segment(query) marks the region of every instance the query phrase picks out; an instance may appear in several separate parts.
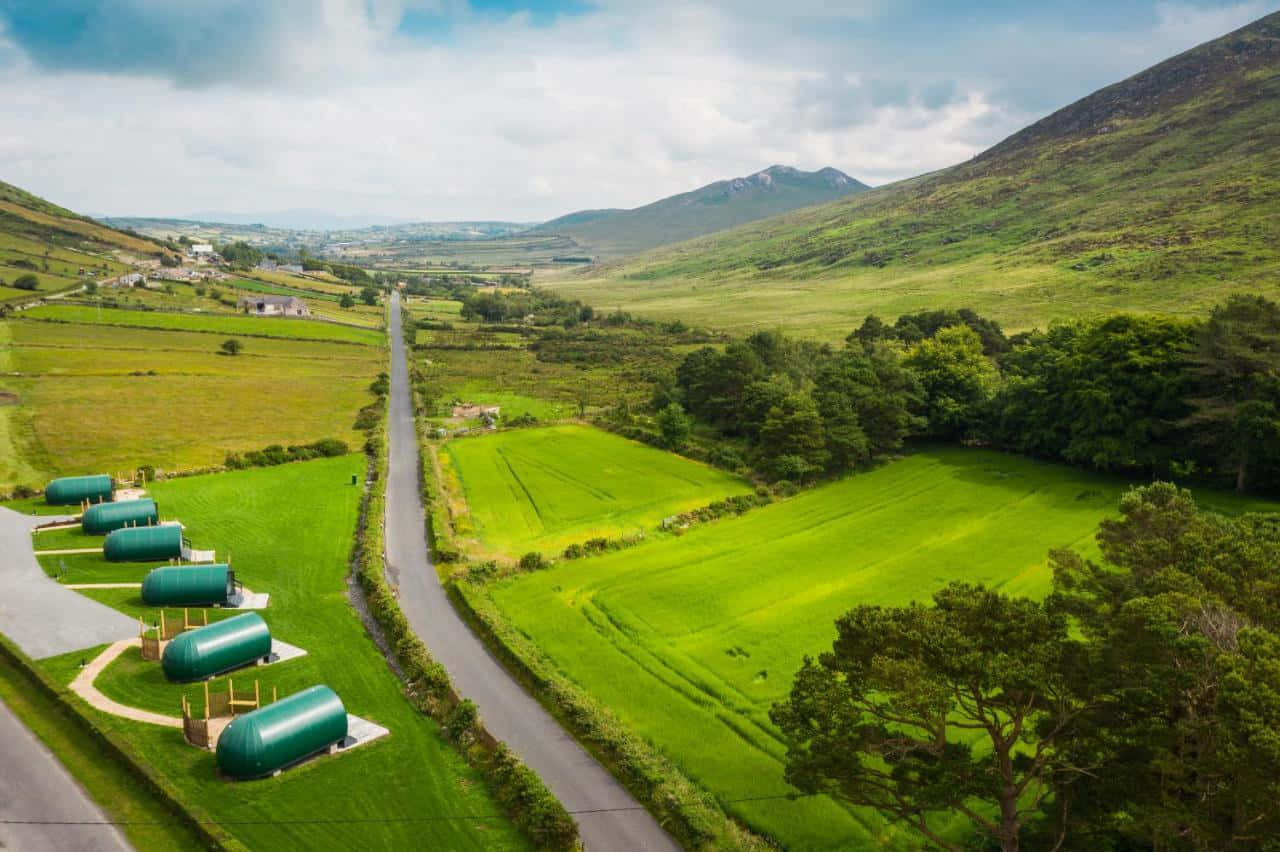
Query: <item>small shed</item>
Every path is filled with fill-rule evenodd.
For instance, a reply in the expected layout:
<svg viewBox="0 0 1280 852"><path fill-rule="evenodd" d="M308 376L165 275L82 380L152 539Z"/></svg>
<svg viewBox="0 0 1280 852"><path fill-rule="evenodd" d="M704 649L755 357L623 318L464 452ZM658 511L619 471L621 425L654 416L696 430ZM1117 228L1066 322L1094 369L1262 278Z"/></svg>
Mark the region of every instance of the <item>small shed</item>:
<svg viewBox="0 0 1280 852"><path fill-rule="evenodd" d="M246 613L228 619L181 633L166 645L161 662L165 676L171 681L181 682L200 680L266 659L271 655L272 637L264 620L257 613Z"/></svg>
<svg viewBox="0 0 1280 852"><path fill-rule="evenodd" d="M103 553L106 561L125 562L137 562L160 561L179 558L183 555L182 528L176 524L166 524L157 526L121 528L110 532L104 542Z"/></svg>
<svg viewBox="0 0 1280 852"><path fill-rule="evenodd" d="M127 527L148 527L157 525L159 521L157 504L150 497L141 499L102 503L89 506L82 515L82 529L85 534L100 535Z"/></svg>
<svg viewBox="0 0 1280 852"><path fill-rule="evenodd" d="M269 776L312 755L332 748L345 740L349 731L346 710L339 696L328 686L316 685L234 719L219 737L216 749L217 762L221 771L232 778L247 779Z"/></svg>
<svg viewBox="0 0 1280 852"><path fill-rule="evenodd" d="M143 602L150 606L210 606L227 604L238 591L234 573L227 564L206 564L202 565L164 566L154 569L144 578L141 591Z"/></svg>
<svg viewBox="0 0 1280 852"><path fill-rule="evenodd" d="M93 475L66 477L55 479L48 483L45 490L45 502L50 505L79 505L84 501L97 502L110 500L113 492L112 478L106 474Z"/></svg>

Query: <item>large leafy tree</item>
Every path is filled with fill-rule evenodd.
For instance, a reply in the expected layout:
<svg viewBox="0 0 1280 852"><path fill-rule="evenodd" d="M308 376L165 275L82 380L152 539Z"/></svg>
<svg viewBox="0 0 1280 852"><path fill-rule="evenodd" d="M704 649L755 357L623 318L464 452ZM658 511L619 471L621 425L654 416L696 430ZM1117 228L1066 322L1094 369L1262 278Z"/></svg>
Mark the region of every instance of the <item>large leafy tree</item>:
<svg viewBox="0 0 1280 852"><path fill-rule="evenodd" d="M1096 564L1068 551L1054 552L1054 606L1072 614L1091 651L1091 680L1100 695L1064 752L1098 765L1088 785L1059 791L1080 819L1159 848L1217 849L1264 848L1269 838L1280 837L1280 811L1274 807L1280 784L1280 641L1275 630L1280 624L1280 525L1271 515L1230 518L1199 511L1189 494L1166 483L1131 491L1121 502L1121 518L1103 522L1097 539L1105 561Z"/></svg>
<svg viewBox="0 0 1280 852"><path fill-rule="evenodd" d="M1194 359L1198 383L1195 402L1196 410L1188 420L1207 449L1212 466L1232 472L1237 490L1244 492L1254 471L1263 466L1274 467L1280 452L1280 305L1260 296L1236 295L1214 309L1203 329Z"/></svg>
<svg viewBox="0 0 1280 852"><path fill-rule="evenodd" d="M1188 360L1194 345L1195 325L1181 320L1118 315L1103 320L1065 324L1026 336L1002 360L1007 381L996 403L999 441L1015 449L1105 470L1162 472L1178 459L1178 448L1184 445L1178 424L1190 410L1186 398L1189 388Z"/></svg>
<svg viewBox="0 0 1280 852"><path fill-rule="evenodd" d="M986 407L997 387L998 373L994 364L984 355L979 335L966 325L955 325L942 328L932 337L921 340L909 349L903 363L918 376L925 395L925 410L929 433L936 438L955 439L967 437L978 431L986 413Z"/></svg>
<svg viewBox="0 0 1280 852"><path fill-rule="evenodd" d="M1007 852L1019 849L1024 826L1054 789L1055 778L1076 773L1057 748L1083 713L1081 647L1070 638L1066 617L1033 600L1008 597L978 586L952 584L934 595L933 606L918 604L895 608L859 605L836 622L837 637L830 652L804 662L787 700L775 706L770 716L789 740L786 779L803 791L824 793L903 821L944 849L965 848L936 831L937 816L960 814Z"/></svg>
<svg viewBox="0 0 1280 852"><path fill-rule="evenodd" d="M830 457L825 445L822 419L811 397L799 393L789 395L769 411L760 430L760 451L765 467L776 478L803 481L809 474L822 470Z"/></svg>

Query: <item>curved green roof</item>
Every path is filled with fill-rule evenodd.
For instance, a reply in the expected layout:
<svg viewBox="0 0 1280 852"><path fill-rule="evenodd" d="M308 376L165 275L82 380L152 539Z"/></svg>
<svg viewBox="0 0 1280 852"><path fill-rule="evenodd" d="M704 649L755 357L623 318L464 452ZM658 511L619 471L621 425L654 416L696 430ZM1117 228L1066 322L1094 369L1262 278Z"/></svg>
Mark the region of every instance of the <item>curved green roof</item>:
<svg viewBox="0 0 1280 852"><path fill-rule="evenodd" d="M161 526L116 529L107 535L103 549L104 557L109 561L130 561L135 562L156 561L182 557L182 530L178 524L166 524Z"/></svg>
<svg viewBox="0 0 1280 852"><path fill-rule="evenodd" d="M48 483L45 490L45 502L50 505L79 505L84 499L96 502L100 500L110 500L113 492L112 478L106 474L57 478Z"/></svg>
<svg viewBox="0 0 1280 852"><path fill-rule="evenodd" d="M234 778L245 779L269 775L345 739L347 732L347 719L345 707L336 693L327 686L317 685L306 689L233 720L219 737L216 749L217 763L222 772Z"/></svg>
<svg viewBox="0 0 1280 852"><path fill-rule="evenodd" d="M270 655L272 644L271 634L264 620L256 613L247 613L179 634L167 644L162 656L162 670L170 681L187 681L198 680L264 659Z"/></svg>
<svg viewBox="0 0 1280 852"><path fill-rule="evenodd" d="M235 592L234 574L226 564L200 564L202 565L165 566L154 569L147 574L142 583L141 595L144 603L150 606L207 606L226 603Z"/></svg>
<svg viewBox="0 0 1280 852"><path fill-rule="evenodd" d="M157 525L159 521L157 504L151 498L95 504L87 508L82 517L82 530L88 534L103 534L128 526L137 526L141 527Z"/></svg>

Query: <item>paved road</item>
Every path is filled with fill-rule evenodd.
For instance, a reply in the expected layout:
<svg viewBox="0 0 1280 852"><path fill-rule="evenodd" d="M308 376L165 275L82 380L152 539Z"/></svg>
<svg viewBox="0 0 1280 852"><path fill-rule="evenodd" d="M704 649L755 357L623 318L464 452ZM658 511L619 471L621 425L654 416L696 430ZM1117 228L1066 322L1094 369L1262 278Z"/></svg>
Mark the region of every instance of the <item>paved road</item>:
<svg viewBox="0 0 1280 852"><path fill-rule="evenodd" d="M0 507L0 621L0 631L14 641L30 657L38 659L112 642L138 634L137 622L125 615L59 584L44 573L33 554L31 532L35 526L59 520L53 517L28 516Z"/></svg>
<svg viewBox="0 0 1280 852"><path fill-rule="evenodd" d="M24 852L126 852L131 848L117 829L110 825L38 825L10 823L9 820L62 822L101 823L107 819L44 745L19 722L6 705L0 702L0 849Z"/></svg>
<svg viewBox="0 0 1280 852"><path fill-rule="evenodd" d="M569 811L630 810L576 814L588 850L676 850L678 846L649 813L532 698L506 672L454 611L430 562L425 539L424 512L419 489L420 462L411 407L401 325L399 298L395 293L392 303L390 333L392 352L390 423L390 455L386 510L386 546L389 565L398 582L400 603L409 621L435 658L447 668L460 694L475 702L488 729L517 753L537 773Z"/></svg>

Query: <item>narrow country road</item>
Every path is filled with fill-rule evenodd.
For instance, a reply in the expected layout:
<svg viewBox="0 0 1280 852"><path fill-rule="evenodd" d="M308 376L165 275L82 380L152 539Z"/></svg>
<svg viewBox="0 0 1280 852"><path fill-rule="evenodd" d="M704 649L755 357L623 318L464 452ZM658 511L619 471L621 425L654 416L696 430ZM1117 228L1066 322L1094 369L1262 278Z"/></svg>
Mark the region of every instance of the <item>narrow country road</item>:
<svg viewBox="0 0 1280 852"><path fill-rule="evenodd" d="M674 850L680 848L648 812L529 695L492 656L454 610L438 580L427 551L419 474L420 460L415 432L401 324L399 293L392 296L390 328L392 355L390 416L390 453L386 508L386 548L388 563L398 580L400 602L408 620L433 655L447 669L461 695L475 702L488 729L518 754L542 779L578 821L587 850Z"/></svg>
<svg viewBox="0 0 1280 852"><path fill-rule="evenodd" d="M0 801L0 849L27 852L126 852L131 848L117 829L106 823L107 818L89 798L72 777L36 737L0 701Z"/></svg>

